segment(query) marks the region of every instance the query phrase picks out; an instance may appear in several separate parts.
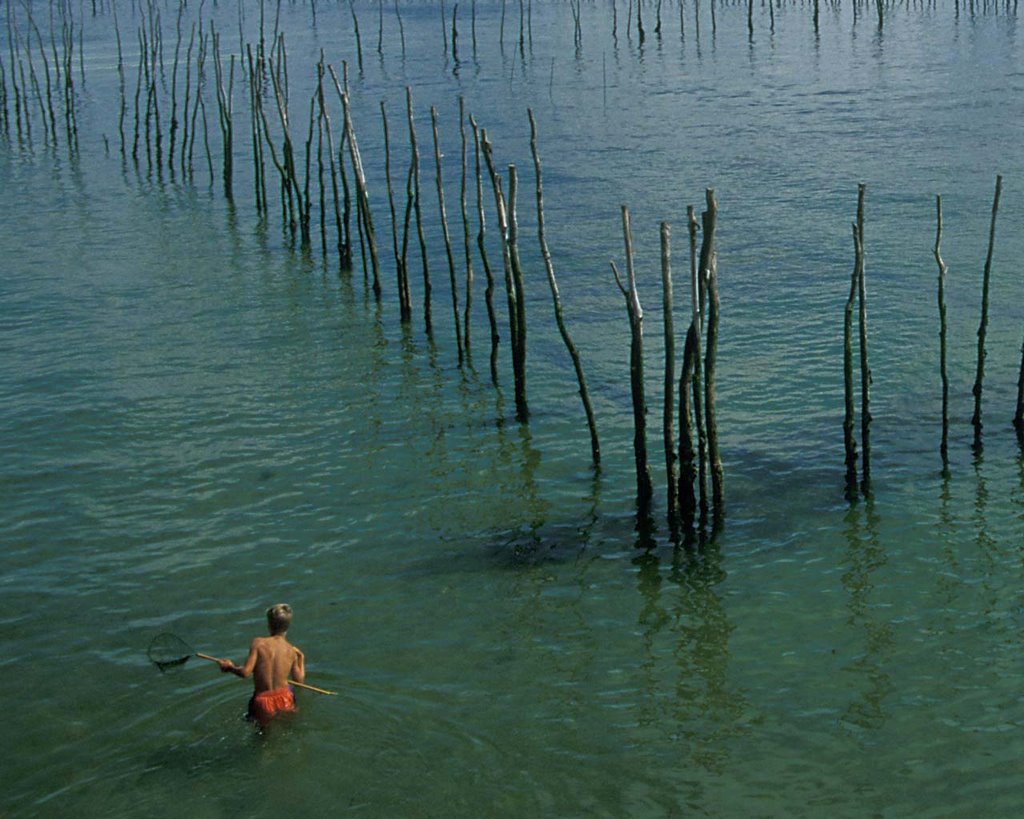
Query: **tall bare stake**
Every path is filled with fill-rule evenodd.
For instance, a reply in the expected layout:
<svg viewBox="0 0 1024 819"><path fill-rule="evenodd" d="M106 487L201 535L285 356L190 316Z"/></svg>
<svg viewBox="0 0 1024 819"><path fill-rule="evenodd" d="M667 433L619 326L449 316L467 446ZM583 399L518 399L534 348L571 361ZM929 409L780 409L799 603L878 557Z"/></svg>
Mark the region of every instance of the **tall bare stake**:
<svg viewBox="0 0 1024 819"><path fill-rule="evenodd" d="M679 422L679 451L678 510L680 522L685 529L691 528L696 518L697 498L695 487L699 469L701 498L706 498L706 471L704 465L704 452L705 446L702 417L701 346L701 316L703 307L697 257L697 224L693 206L688 206L687 214L690 254L692 301L692 315L684 348L683 366L679 384L680 417ZM698 456L697 443L700 447Z"/></svg>
<svg viewBox="0 0 1024 819"><path fill-rule="evenodd" d="M222 135L223 155L223 181L225 195L229 200L233 198L232 180L233 176L233 90L235 55L230 55L229 77L227 87L224 87L222 62L220 52L220 33L214 33L213 41L216 85L219 121Z"/></svg>
<svg viewBox="0 0 1024 819"><path fill-rule="evenodd" d="M373 279L373 291L378 301L381 295L380 271L374 226L364 171L353 126L349 101L347 91L343 91L333 68L329 66L329 71L342 104L346 139L348 143L351 163L355 177L358 208L358 223L364 231L369 250Z"/></svg>
<svg viewBox="0 0 1024 819"><path fill-rule="evenodd" d="M869 364L867 320L867 302L865 272L864 209L865 186L861 183L858 187L858 200L856 234L856 244L858 263L859 342L860 346L861 381L861 429L862 461L861 490L864 495L870 494L871 461L870 426L872 419L870 408L870 392L872 376Z"/></svg>
<svg viewBox="0 0 1024 819"><path fill-rule="evenodd" d="M520 358L521 345L520 338L518 295L519 290L515 283L513 252L513 236L512 221L509 214L510 208L506 202L501 178L496 170L493 158L493 147L487 138L486 129L481 129L480 139L494 194L498 225L501 241L510 339L517 410L517 416L522 422L528 419L528 409L525 404L525 384L521 382L525 375Z"/></svg>
<svg viewBox="0 0 1024 819"><path fill-rule="evenodd" d="M483 204L480 129L472 115L469 117L474 136L475 155L476 201L478 223L477 244L486 278L485 301L489 321L491 342L490 365L492 381L497 384L497 360L499 337L493 299L495 283L486 248L486 222Z"/></svg>
<svg viewBox="0 0 1024 819"><path fill-rule="evenodd" d="M861 261L858 225L856 220L852 225L855 258L851 276L850 290L844 311L844 358L843 362L844 378L844 420L843 425L846 472L846 493L852 499L856 497L858 484L857 465L858 457L855 433L855 389L853 355L853 318L859 284Z"/></svg>
<svg viewBox="0 0 1024 819"><path fill-rule="evenodd" d="M713 515L717 522L724 516L724 468L722 463L718 439L716 389L717 359L717 345L719 326L720 305L717 281L717 253L715 245L715 235L717 216L717 205L712 188L706 190L706 209L702 215L704 236L704 250L702 254L702 273L707 291L708 314L704 363L704 389L707 442L707 455L712 487Z"/></svg>
<svg viewBox="0 0 1024 819"><path fill-rule="evenodd" d="M409 291L407 273L405 267L404 258L400 251L399 246L397 216L394 199L391 170L389 130L385 104L381 99L380 106L382 121L385 152L385 172L392 228L393 250L395 258L400 311L400 320L404 323L411 321L411 303Z"/></svg>
<svg viewBox="0 0 1024 819"><path fill-rule="evenodd" d="M424 316L425 330L428 336L432 336L431 295L432 290L429 272L428 257L422 221L421 194L419 167L419 154L414 124L411 87L406 86L406 91L408 124L411 154L411 177L413 185L413 207L420 250L424 287Z"/></svg>
<svg viewBox="0 0 1024 819"><path fill-rule="evenodd" d="M466 353L469 357L471 346L470 319L471 315L474 275L472 260L472 250L471 233L468 213L467 194L467 162L468 146L464 99L460 94L459 101L459 116L461 147L460 206L463 229L463 236L465 267L465 279L466 297L464 311L464 319L463 340Z"/></svg>
<svg viewBox="0 0 1024 819"><path fill-rule="evenodd" d="M982 396L985 358L986 354L985 344L987 331L991 266L994 247L996 220L1001 192L1002 176L997 174L995 191L992 208L988 248L984 270L982 295L981 316L978 333L978 344L976 377L972 391L975 399L972 421L975 433L974 444L976 449L980 449L982 441Z"/></svg>
<svg viewBox="0 0 1024 819"><path fill-rule="evenodd" d="M636 472L638 517L643 520L649 518L653 489L646 444L646 420L647 410L644 387L643 338L643 313L637 290L634 263L633 242L628 209L624 204L621 209L627 272L627 282L625 286L613 260L611 265L615 280L625 300L631 333L630 360L631 391L634 423L634 456Z"/></svg>
<svg viewBox="0 0 1024 819"><path fill-rule="evenodd" d="M948 470L949 382L947 367L947 314L945 296L945 282L948 269L941 255L940 246L942 231L942 208L941 195L936 195L936 236L933 254L938 267L938 291L937 295L940 326L939 332L940 346L940 372L942 395L942 426L940 450L944 470Z"/></svg>
<svg viewBox="0 0 1024 819"><path fill-rule="evenodd" d="M666 465L668 518L672 529L676 529L678 522L678 455L676 448L674 425L675 379L675 336L673 316L673 297L670 248L670 228L667 222L662 222L660 227L663 310L664 368L663 440Z"/></svg>
<svg viewBox="0 0 1024 819"><path fill-rule="evenodd" d="M507 204L508 231L507 235L512 267L512 277L516 295L517 331L513 340L516 366L515 394L517 409L517 418L524 422L529 416L527 402L526 383L527 329L525 296L523 272L518 247L518 220L517 216L518 184L517 170L515 164L508 165L509 189Z"/></svg>
<svg viewBox="0 0 1024 819"><path fill-rule="evenodd" d="M435 177L442 230L449 270L455 334L457 347L459 366L464 363L464 353L454 258L447 221L442 174L442 168L438 129L436 108L431 106L431 117L435 162Z"/></svg>
<svg viewBox="0 0 1024 819"><path fill-rule="evenodd" d="M563 341L571 357L579 386L579 392L586 416L590 433L592 456L595 466L600 464L600 448L594 415L578 351L568 332L564 319L562 306L552 260L545 236L545 223L543 209L542 174L541 164L537 147L537 130L532 110L527 110L531 128L531 150L535 166L538 237L541 251L544 262L552 297L556 322Z"/></svg>

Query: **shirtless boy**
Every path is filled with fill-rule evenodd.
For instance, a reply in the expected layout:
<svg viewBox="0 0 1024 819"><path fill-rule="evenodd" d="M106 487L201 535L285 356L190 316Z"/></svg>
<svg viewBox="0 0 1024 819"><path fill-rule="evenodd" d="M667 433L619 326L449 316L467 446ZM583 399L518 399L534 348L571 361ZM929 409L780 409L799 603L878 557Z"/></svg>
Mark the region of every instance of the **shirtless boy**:
<svg viewBox="0 0 1024 819"><path fill-rule="evenodd" d="M249 703L249 717L261 725L266 725L277 713L296 711L294 695L288 684L289 679L299 683L305 682L304 653L287 641L287 631L292 621L292 608L287 604L277 604L266 610L270 636L253 638L247 659L241 667L228 660L219 661L221 671L233 673L242 678L253 676L254 694Z"/></svg>

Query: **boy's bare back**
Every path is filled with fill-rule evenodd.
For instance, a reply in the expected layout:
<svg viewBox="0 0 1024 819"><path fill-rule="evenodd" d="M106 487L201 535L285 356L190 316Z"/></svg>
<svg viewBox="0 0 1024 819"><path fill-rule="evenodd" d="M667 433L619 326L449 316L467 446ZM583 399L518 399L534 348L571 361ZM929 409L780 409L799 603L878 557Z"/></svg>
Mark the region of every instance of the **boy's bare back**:
<svg viewBox="0 0 1024 819"><path fill-rule="evenodd" d="M255 694L286 689L289 679L302 684L305 678L304 653L287 641L287 631L292 615L291 607L286 604L278 604L267 610L269 636L256 637L252 641L248 655L243 665L238 666L229 660L220 660L221 670L245 678L253 675Z"/></svg>
<svg viewBox="0 0 1024 819"><path fill-rule="evenodd" d="M249 656L243 668L248 668L251 660L255 693L280 689L285 687L290 679L299 682L304 682L304 656L301 650L289 643L283 634L265 637L255 637L252 642Z"/></svg>

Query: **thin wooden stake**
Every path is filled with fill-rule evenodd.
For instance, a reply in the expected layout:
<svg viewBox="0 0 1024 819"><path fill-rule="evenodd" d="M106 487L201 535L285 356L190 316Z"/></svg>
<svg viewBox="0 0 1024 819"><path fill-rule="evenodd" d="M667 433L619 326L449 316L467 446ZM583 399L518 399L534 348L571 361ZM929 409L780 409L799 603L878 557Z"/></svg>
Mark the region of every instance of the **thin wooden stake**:
<svg viewBox="0 0 1024 819"><path fill-rule="evenodd" d="M974 446L980 449L982 433L982 396L985 358L986 354L985 344L987 331L991 266L994 248L995 230L1002 183L1002 176L997 174L995 191L992 208L988 248L983 277L981 316L978 333L977 364L976 377L972 391L975 399L972 421L975 432Z"/></svg>
<svg viewBox="0 0 1024 819"><path fill-rule="evenodd" d="M441 155L439 140L436 108L431 105L431 117L435 162L435 176L441 224L450 276L450 280L454 325L458 356L458 360L460 367L464 362L464 353L456 278L455 263L447 220L443 185Z"/></svg>
<svg viewBox="0 0 1024 819"><path fill-rule="evenodd" d="M858 202L856 239L857 255L859 260L858 271L859 335L860 351L861 389L861 435L862 455L861 492L866 496L870 494L871 469L870 424L872 420L870 409L870 392L872 377L869 363L867 321L867 303L865 273L864 208L865 186L861 183L858 187Z"/></svg>
<svg viewBox="0 0 1024 819"><path fill-rule="evenodd" d="M675 392L675 337L673 317L673 297L670 246L671 231L668 222L662 222L660 228L663 311L664 364L663 431L663 441L666 464L667 486L667 511L670 528L676 529L678 525L678 489L679 475L678 454L676 450L674 414Z"/></svg>
<svg viewBox="0 0 1024 819"><path fill-rule="evenodd" d="M940 247L942 232L942 208L941 195L936 195L936 236L933 254L938 267L938 298L940 354L940 373L942 396L942 426L940 450L944 470L948 470L949 387L949 381L947 369L947 313L945 297L945 282L948 269L941 256Z"/></svg>
<svg viewBox="0 0 1024 819"><path fill-rule="evenodd" d="M844 383L844 417L843 426L846 473L845 479L847 496L852 500L856 497L858 489L857 465L858 457L855 433L855 391L853 356L853 319L859 283L861 261L858 225L854 221L852 228L855 256L851 277L850 289L844 312L843 359Z"/></svg>
<svg viewBox="0 0 1024 819"><path fill-rule="evenodd" d="M513 264L511 254L509 218L501 178L496 171L493 159L493 149L487 137L485 129L481 129L480 140L492 185L495 199L495 204L502 251L506 299L508 314L510 345L517 398L521 392L518 382L520 375L519 359L518 328L517 290L514 283ZM519 408L517 400L517 413Z"/></svg>
<svg viewBox="0 0 1024 819"><path fill-rule="evenodd" d="M634 458L636 471L638 518L645 520L649 518L653 492L652 480L647 456L646 437L646 420L647 410L644 387L643 338L643 313L637 292L632 235L628 207L623 205L621 210L627 270L627 282L625 286L613 260L611 265L615 280L625 300L631 331L630 364L630 374L634 427Z"/></svg>
<svg viewBox="0 0 1024 819"><path fill-rule="evenodd" d="M400 321L404 323L411 321L411 305L407 277L404 265L404 260L399 248L397 217L392 183L389 130L385 103L382 99L380 103L385 151L385 172L392 229L393 251L395 258L398 291L399 295Z"/></svg>
<svg viewBox="0 0 1024 819"><path fill-rule="evenodd" d="M428 257L422 222L419 164L419 154L415 132L413 113L411 87L407 86L406 91L408 126L411 151L411 163L414 199L413 204L417 233L421 254L421 259L424 287L424 315L425 331L428 337L432 336L431 297L432 290L428 265Z"/></svg>
<svg viewBox="0 0 1024 819"><path fill-rule="evenodd" d="M527 109L531 128L531 150L535 166L538 238L552 296L555 318L560 334L572 360L577 379L579 392L586 416L591 439L592 459L595 466L600 465L600 448L594 415L579 354L565 324L559 290L554 271L552 259L545 236L545 224L543 208L542 171L537 145L537 129L532 110Z"/></svg>
<svg viewBox="0 0 1024 819"><path fill-rule="evenodd" d="M343 107L344 125L353 172L355 176L357 198L360 214L358 225L363 230L369 250L372 269L374 295L379 300L381 295L380 272L374 227L364 171L352 122L351 113L347 91L343 91L333 67L328 66L330 73Z"/></svg>
<svg viewBox="0 0 1024 819"><path fill-rule="evenodd" d="M703 215L703 228L707 250L703 272L708 300L708 314L704 369L705 410L708 448L707 454L712 487L713 517L717 523L724 517L724 470L721 458L718 437L716 391L717 353L720 307L717 279L717 254L714 241L717 217L717 205L712 188L706 190L706 209Z"/></svg>
<svg viewBox="0 0 1024 819"><path fill-rule="evenodd" d="M518 181L516 165L508 164L509 188L507 204L508 234L508 243L512 268L512 276L516 297L516 334L513 340L517 354L514 358L516 369L515 393L518 420L525 422L529 415L526 386L527 328L524 279L518 246L517 194L518 190Z"/></svg>
<svg viewBox="0 0 1024 819"><path fill-rule="evenodd" d="M679 457L678 510L680 522L683 528L688 530L693 526L697 509L697 499L695 487L698 475L698 466L703 471L703 449L699 461L695 438L695 424L702 430L701 413L701 387L697 377L700 366L701 301L696 249L697 225L693 206L687 206L687 217L689 238L692 299L692 314L684 348L683 365L678 387L679 399ZM706 494L705 487L701 484L701 491Z"/></svg>
<svg viewBox="0 0 1024 819"><path fill-rule="evenodd" d="M489 322L491 343L490 366L492 381L496 384L498 379L497 366L498 345L500 340L493 300L495 282L493 273L486 250L486 222L483 203L480 130L472 114L469 119L474 134L476 191L476 202L478 223L477 244L486 278L485 301Z"/></svg>
<svg viewBox="0 0 1024 819"><path fill-rule="evenodd" d="M471 348L471 325L470 321L473 293L474 273L472 261L472 250L471 233L468 213L467 194L467 161L468 143L467 139L464 97L459 96L459 115L461 147L460 207L463 230L463 236L465 267L465 283L466 293L463 322L463 340L466 353L469 357Z"/></svg>

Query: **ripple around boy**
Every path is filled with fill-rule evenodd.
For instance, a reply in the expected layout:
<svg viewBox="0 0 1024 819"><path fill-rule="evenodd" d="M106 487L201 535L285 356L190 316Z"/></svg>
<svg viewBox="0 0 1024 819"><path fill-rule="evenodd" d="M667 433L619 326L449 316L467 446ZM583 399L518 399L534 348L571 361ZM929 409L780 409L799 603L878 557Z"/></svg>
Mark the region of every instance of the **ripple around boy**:
<svg viewBox="0 0 1024 819"><path fill-rule="evenodd" d="M262 726L267 724L276 714L296 711L294 695L288 680L303 684L305 678L304 653L287 641L287 632L294 614L288 604L280 603L270 607L267 611L269 636L253 638L245 664L239 666L229 660L219 660L221 672L229 672L243 678L253 677L254 693L249 703L248 717Z"/></svg>

